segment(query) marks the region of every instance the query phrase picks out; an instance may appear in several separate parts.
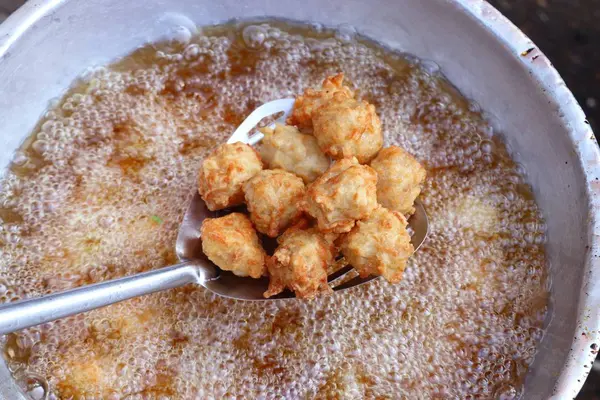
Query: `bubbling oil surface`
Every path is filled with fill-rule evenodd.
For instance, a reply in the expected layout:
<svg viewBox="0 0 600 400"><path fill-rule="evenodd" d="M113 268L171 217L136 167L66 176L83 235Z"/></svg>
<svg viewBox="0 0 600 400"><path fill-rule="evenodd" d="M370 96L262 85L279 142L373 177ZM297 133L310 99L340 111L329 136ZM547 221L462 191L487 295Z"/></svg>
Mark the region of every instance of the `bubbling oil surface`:
<svg viewBox="0 0 600 400"><path fill-rule="evenodd" d="M175 262L174 245L179 223L196 182L197 169L208 149L225 140L252 109L264 102L296 94L341 70L358 95L374 103L381 117L387 145L396 144L407 149L426 165L429 176L422 195L431 223L431 235L421 250L412 257L403 282L393 286L382 280L315 301L238 302L218 297L197 286L154 294L3 337L3 349L9 368L35 399L48 392L51 399L305 399L453 399L516 398L543 331L548 295L544 249L544 222L520 168L509 157L504 146L478 110L458 94L431 67L357 39L348 28L334 33L317 27L291 27L275 23L219 26L181 41L147 46L113 65L92 72L47 113L29 141L18 152L3 179L0 194L0 302L7 302L160 267Z"/></svg>

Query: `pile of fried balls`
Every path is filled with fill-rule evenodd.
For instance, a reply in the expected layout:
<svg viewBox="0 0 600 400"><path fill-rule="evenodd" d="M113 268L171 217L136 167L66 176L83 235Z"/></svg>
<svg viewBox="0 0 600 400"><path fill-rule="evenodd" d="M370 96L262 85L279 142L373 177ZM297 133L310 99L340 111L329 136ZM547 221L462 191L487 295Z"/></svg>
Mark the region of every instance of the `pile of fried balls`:
<svg viewBox="0 0 600 400"><path fill-rule="evenodd" d="M258 151L242 142L220 145L203 160L199 174L198 189L209 210L215 211L245 204L249 213L232 212L222 217L205 219L201 228L202 248L207 257L220 268L241 276L255 278L269 276L269 287L263 296L270 297L289 289L299 298L309 299L333 291L326 279L340 252L361 276L381 275L391 283L398 283L414 250L407 229L407 219L415 211L414 202L420 193L426 174L425 170L413 156L398 146L384 148L381 122L373 105L363 100L357 100L353 91L343 84L344 77L342 73L325 79L321 89L307 89L303 94L296 97L292 113L284 125L260 129L265 136ZM272 256L266 254L258 233L277 239L278 245Z"/></svg>

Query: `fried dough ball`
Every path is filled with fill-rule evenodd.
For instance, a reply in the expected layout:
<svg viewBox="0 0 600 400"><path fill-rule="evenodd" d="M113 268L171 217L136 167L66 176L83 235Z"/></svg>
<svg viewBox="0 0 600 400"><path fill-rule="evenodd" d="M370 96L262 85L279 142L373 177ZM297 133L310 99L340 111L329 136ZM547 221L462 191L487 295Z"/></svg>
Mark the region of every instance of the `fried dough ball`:
<svg viewBox="0 0 600 400"><path fill-rule="evenodd" d="M378 173L377 194L379 203L385 207L391 210L400 212L406 216L413 214L415 210L414 206L414 202L421 192L421 188L426 176L426 171L413 156L401 148L396 146L392 146L387 148L382 149L370 165Z"/></svg>
<svg viewBox="0 0 600 400"><path fill-rule="evenodd" d="M302 222L287 230L278 240L279 245L274 254L267 263L268 272L270 276L269 289L263 294L267 298L279 294L286 288L293 290L298 298L313 298L319 294L333 292L327 281L327 268L335 261L336 251L331 239L314 228L305 229L308 225L307 221Z"/></svg>
<svg viewBox="0 0 600 400"><path fill-rule="evenodd" d="M203 160L199 173L198 186L199 193L205 202L209 210L214 211L242 204L244 200L242 185L263 168L262 162L257 152L249 145L239 142L231 144L222 144Z"/></svg>
<svg viewBox="0 0 600 400"><path fill-rule="evenodd" d="M307 188L307 192L301 208L317 220L319 229L323 231L342 233L350 231L354 225L356 220L368 217L371 212L377 207L377 197L376 192L377 174L371 167L359 164L355 157L335 161L327 171Z"/></svg>
<svg viewBox="0 0 600 400"><path fill-rule="evenodd" d="M249 276L253 278L260 278L266 271L266 254L260 243L250 219L241 213L232 213L223 217L217 218L208 218L203 221L201 231L202 249L206 256L222 270L232 271L236 275L243 277Z"/></svg>
<svg viewBox="0 0 600 400"><path fill-rule="evenodd" d="M313 127L312 117L315 110L332 98L335 93L344 98L354 98L354 93L348 87L343 85L344 74L340 73L334 76L330 76L325 79L322 84L322 90L317 90L310 88L305 90L304 94L296 97L293 110L291 115L287 121L288 124L297 126L301 129L309 129Z"/></svg>
<svg viewBox="0 0 600 400"><path fill-rule="evenodd" d="M347 157L356 157L360 163L365 163L371 160L383 146L383 137L380 119L376 113L375 106L364 101L359 101L336 92L331 99L313 112L313 133L317 140L321 149L325 153L335 159L339 159Z"/></svg>
<svg viewBox="0 0 600 400"><path fill-rule="evenodd" d="M363 278L372 275L381 275L392 284L401 281L407 262L414 250L408 233L406 229L407 221L401 213L389 210L380 206L367 218L358 222L354 228L340 239L340 248L342 253L348 261L359 273Z"/></svg>
<svg viewBox="0 0 600 400"><path fill-rule="evenodd" d="M250 212L250 218L258 231L272 237L277 237L288 227L298 220L302 213L299 208L299 204L305 193L305 185L301 178L289 172L282 170L262 170L243 185L247 207Z"/></svg>
<svg viewBox="0 0 600 400"><path fill-rule="evenodd" d="M307 184L313 181L324 172L326 171L330 164L329 158L322 152L315 137L311 135L301 133L297 128L293 126L277 124L275 129L267 128L260 130L265 136L262 142L261 155L264 161L273 169L280 168L293 173L301 177Z"/></svg>

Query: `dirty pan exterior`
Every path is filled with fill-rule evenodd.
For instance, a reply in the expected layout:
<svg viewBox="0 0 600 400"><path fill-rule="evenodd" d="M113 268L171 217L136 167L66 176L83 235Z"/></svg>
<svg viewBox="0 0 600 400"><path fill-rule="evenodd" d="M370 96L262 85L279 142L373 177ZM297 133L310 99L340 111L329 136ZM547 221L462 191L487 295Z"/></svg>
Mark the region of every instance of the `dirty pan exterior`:
<svg viewBox="0 0 600 400"><path fill-rule="evenodd" d="M237 18L280 17L301 21L315 21L331 26L349 24L365 35L385 45L437 63L450 81L494 118L516 160L524 165L549 227L547 248L552 280L552 320L526 381L524 399L573 399L580 389L593 362L592 343L598 343L600 290L600 228L598 220L600 184L600 153L592 132L580 107L548 60L525 35L488 4L480 0L307 0L301 2L286 0L147 0L31 0L0 26L0 166L8 165L13 153L31 131L51 100L60 96L70 84L90 66L103 65L125 55L146 42L158 40L177 26L214 24ZM0 359L0 399L26 399L12 380Z"/></svg>

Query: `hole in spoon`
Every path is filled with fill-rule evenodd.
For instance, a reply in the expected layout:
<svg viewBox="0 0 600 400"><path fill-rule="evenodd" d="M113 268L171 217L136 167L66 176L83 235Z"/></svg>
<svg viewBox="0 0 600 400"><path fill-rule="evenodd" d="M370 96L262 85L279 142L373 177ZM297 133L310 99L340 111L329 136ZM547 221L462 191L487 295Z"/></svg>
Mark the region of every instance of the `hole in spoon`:
<svg viewBox="0 0 600 400"><path fill-rule="evenodd" d="M284 116L284 112L279 112L264 118L255 126L258 128L263 128L271 125L276 122L280 122L283 123L285 121L281 120L281 121L279 120Z"/></svg>

